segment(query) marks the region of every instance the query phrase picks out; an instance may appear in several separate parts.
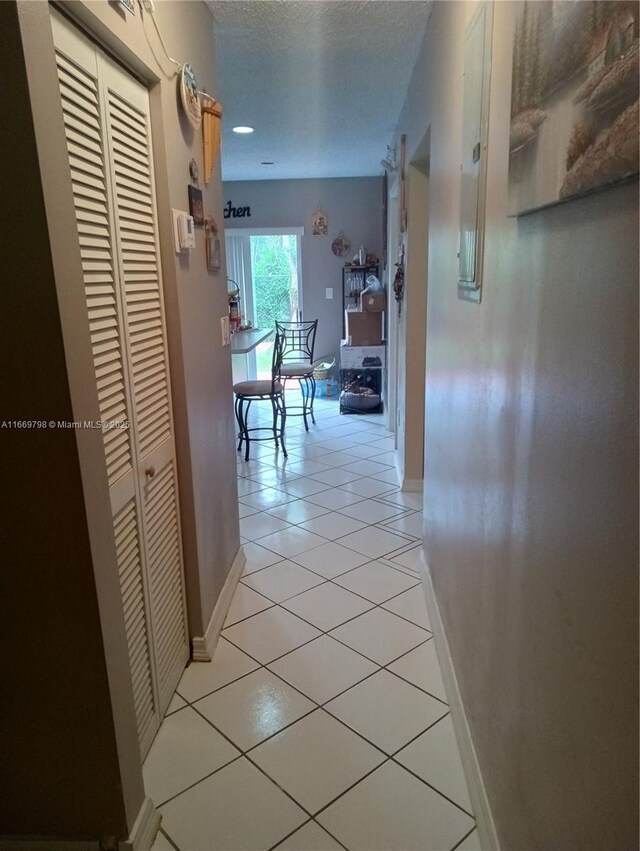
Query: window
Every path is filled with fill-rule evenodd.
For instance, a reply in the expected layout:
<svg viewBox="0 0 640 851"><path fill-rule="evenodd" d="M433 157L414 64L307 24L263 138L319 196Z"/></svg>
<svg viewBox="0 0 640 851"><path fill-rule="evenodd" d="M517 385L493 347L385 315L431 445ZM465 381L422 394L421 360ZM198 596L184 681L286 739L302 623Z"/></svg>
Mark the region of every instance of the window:
<svg viewBox="0 0 640 851"><path fill-rule="evenodd" d="M255 328L274 328L276 321L292 321L302 317L301 278L301 239L303 228L281 229L230 229L225 232L228 275L240 288L240 310L245 320L249 320ZM256 350L248 355L248 378L267 378L270 374L273 339L259 345Z"/></svg>

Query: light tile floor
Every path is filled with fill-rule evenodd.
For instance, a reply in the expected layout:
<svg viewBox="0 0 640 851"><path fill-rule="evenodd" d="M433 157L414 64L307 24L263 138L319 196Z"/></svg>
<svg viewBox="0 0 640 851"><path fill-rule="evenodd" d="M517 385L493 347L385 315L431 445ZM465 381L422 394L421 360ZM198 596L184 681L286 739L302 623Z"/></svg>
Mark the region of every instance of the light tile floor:
<svg viewBox="0 0 640 851"><path fill-rule="evenodd" d="M399 492L389 453L394 446L379 416L340 416L335 401L316 400L316 423L306 434L298 417L287 420L287 460L268 442L252 445L250 461L238 460L241 533L247 561L212 662L189 665L144 765L145 787L163 816L154 851L231 851L235 849L279 849L283 851L412 851L472 851L480 848L415 561L422 529L421 496Z"/></svg>

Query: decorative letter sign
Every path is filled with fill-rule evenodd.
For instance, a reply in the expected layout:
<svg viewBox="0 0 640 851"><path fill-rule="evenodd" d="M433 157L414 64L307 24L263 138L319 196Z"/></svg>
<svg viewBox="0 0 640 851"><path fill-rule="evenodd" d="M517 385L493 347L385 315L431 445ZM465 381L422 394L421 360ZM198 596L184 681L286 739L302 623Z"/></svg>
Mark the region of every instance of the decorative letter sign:
<svg viewBox="0 0 640 851"><path fill-rule="evenodd" d="M233 207L231 201L228 201L224 209L223 215L225 219L234 218L240 218L251 217L251 210L250 206L238 207Z"/></svg>

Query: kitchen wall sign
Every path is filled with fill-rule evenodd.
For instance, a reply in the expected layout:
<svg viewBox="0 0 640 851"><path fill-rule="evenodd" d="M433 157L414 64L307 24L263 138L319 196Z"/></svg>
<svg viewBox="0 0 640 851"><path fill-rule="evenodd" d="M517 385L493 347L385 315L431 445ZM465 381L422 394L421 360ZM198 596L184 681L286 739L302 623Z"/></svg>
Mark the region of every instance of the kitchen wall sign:
<svg viewBox="0 0 640 851"><path fill-rule="evenodd" d="M223 214L224 219L235 218L240 218L251 217L251 210L250 206L238 207L233 206L229 199L224 209Z"/></svg>

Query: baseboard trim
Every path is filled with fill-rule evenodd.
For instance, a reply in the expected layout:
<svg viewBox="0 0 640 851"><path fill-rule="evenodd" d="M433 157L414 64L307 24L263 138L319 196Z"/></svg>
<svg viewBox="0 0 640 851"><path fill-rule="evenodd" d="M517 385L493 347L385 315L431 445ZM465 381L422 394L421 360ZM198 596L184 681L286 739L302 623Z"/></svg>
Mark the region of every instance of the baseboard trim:
<svg viewBox="0 0 640 851"><path fill-rule="evenodd" d="M40 839L4 838L0 838L0 851L100 851L100 843L98 840L94 841L84 840L73 841L73 840L64 841L52 839L46 840Z"/></svg>
<svg viewBox="0 0 640 851"><path fill-rule="evenodd" d="M213 611L208 625L203 636L196 636L192 638L191 644L192 652L191 657L193 662L207 662L211 660L239 580L246 563L246 558L243 547L240 546L226 579Z"/></svg>
<svg viewBox="0 0 640 851"><path fill-rule="evenodd" d="M500 851L497 833L466 715L446 634L440 613L423 547L419 551L419 567L435 644L446 692L470 796L476 820L480 845L483 851Z"/></svg>
<svg viewBox="0 0 640 851"><path fill-rule="evenodd" d="M150 798L145 798L134 824L128 839L123 842L118 843L118 851L150 851L159 828L161 820L161 815L156 809Z"/></svg>
<svg viewBox="0 0 640 851"><path fill-rule="evenodd" d="M56 839L0 838L0 851L102 851L117 848L117 851L150 851L160 825L161 816L154 806L150 798L145 798L134 824L128 839L114 844L115 838L88 840L62 840Z"/></svg>
<svg viewBox="0 0 640 851"><path fill-rule="evenodd" d="M394 464L400 485L400 490L403 492L416 493L423 491L424 483L423 478L415 479L406 478L401 464L400 453L397 448L394 453Z"/></svg>
<svg viewBox="0 0 640 851"><path fill-rule="evenodd" d="M418 493L423 491L423 479L402 479L401 489L402 492Z"/></svg>

